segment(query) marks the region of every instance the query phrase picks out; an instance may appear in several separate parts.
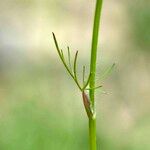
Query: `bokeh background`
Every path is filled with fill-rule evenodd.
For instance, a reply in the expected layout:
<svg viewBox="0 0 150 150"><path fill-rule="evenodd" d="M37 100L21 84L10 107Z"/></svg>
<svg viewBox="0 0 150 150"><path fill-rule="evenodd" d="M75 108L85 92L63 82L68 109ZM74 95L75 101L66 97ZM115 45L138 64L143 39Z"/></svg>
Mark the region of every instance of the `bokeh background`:
<svg viewBox="0 0 150 150"><path fill-rule="evenodd" d="M67 46L70 46L72 55L74 55L75 51L79 49L78 75L81 76L82 65L86 65L89 69L90 47L91 43L92 25L95 1L87 0L22 0L0 0L0 150L77 150L88 150L88 122L82 102L81 94L74 83L65 70L58 57L53 41L51 32L55 32L61 47L65 52ZM97 112L97 130L98 150L150 150L150 53L150 2L147 0L104 0L103 6L101 26L100 40L98 48L97 75L97 83L102 84L104 90L108 94L103 94L98 89L96 94ZM103 82L99 82L102 72L114 62L116 63L116 67L109 77Z"/></svg>

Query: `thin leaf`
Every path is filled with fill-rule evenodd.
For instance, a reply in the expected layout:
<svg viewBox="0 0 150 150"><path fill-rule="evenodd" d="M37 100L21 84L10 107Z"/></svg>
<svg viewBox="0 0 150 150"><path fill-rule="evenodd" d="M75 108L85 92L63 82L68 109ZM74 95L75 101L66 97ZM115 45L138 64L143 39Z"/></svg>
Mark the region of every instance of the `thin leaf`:
<svg viewBox="0 0 150 150"><path fill-rule="evenodd" d="M91 73L90 73L86 82L82 89L84 90L88 85L90 81L91 77Z"/></svg>
<svg viewBox="0 0 150 150"><path fill-rule="evenodd" d="M115 66L115 62L114 64L106 69L102 75L101 74L100 81L101 81L107 78L114 68Z"/></svg>
<svg viewBox="0 0 150 150"><path fill-rule="evenodd" d="M98 89L102 87L102 85L92 88L86 88L85 90Z"/></svg>
<svg viewBox="0 0 150 150"><path fill-rule="evenodd" d="M83 66L83 74L82 78L83 82L83 86L85 83L85 66Z"/></svg>
<svg viewBox="0 0 150 150"><path fill-rule="evenodd" d="M56 48L58 52L59 56L61 56L60 50L58 44L55 34L52 32L53 37Z"/></svg>
<svg viewBox="0 0 150 150"><path fill-rule="evenodd" d="M69 66L71 71L72 73L72 71L71 58L70 52L70 48L68 47L67 46L68 52L68 58Z"/></svg>
<svg viewBox="0 0 150 150"><path fill-rule="evenodd" d="M61 56L64 62L65 62L64 53L63 55L63 50L61 50Z"/></svg>
<svg viewBox="0 0 150 150"><path fill-rule="evenodd" d="M77 72L76 74L77 66L77 62L78 52L77 50L75 55L74 62L74 76L76 80L77 78Z"/></svg>

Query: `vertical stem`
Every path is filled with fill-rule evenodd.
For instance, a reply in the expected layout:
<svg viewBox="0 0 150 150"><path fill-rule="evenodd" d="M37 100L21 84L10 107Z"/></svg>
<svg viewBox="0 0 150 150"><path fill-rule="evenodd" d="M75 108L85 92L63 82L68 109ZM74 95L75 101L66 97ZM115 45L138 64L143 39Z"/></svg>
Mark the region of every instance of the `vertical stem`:
<svg viewBox="0 0 150 150"><path fill-rule="evenodd" d="M93 118L89 118L89 131L90 145L90 150L96 150L97 149L96 146L96 117L95 119Z"/></svg>
<svg viewBox="0 0 150 150"><path fill-rule="evenodd" d="M94 116L90 118L89 119L89 136L90 146L90 150L94 150L98 149L96 147L96 115L95 110L96 112L95 107L95 88L94 90L95 85L95 81L96 67L97 51L98 40L99 30L100 19L102 6L102 1L104 0L96 0L95 15L94 19L93 32L92 39L91 54L91 58L90 67L91 77L89 85L90 85L90 91L89 93L90 97L91 105L94 111Z"/></svg>

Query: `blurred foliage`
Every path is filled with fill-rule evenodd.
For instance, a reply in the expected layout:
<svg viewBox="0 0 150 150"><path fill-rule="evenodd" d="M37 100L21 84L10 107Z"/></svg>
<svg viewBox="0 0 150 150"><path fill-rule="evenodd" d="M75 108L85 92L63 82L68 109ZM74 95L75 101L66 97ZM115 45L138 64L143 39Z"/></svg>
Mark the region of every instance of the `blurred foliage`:
<svg viewBox="0 0 150 150"><path fill-rule="evenodd" d="M61 66L52 66L45 62L45 64L37 65L39 64L31 65L31 64L26 66L22 65L18 72L14 72L5 79L7 85L3 86L5 90L1 99L0 114L1 119L0 124L0 148L3 150L11 149L10 150L22 149L27 150L38 150L42 149L46 150L51 149L60 149L65 150L70 149L74 150L79 149L88 149L88 132L87 121L85 118L86 114L82 108L82 102L81 98L74 93L71 89L77 89L71 86L73 82L65 77ZM144 148L148 150L150 145L148 141L149 131L149 123L148 116L139 120L136 126L131 128L125 129L118 129L117 126L115 127L113 121L117 122L118 126L122 126L118 119L112 118L110 117L114 116L108 115L101 111L98 117L98 147L107 150L114 150L118 149L127 150L141 150ZM113 112L111 109L109 113ZM104 116L108 117L106 120ZM114 117L116 117L115 113Z"/></svg>
<svg viewBox="0 0 150 150"><path fill-rule="evenodd" d="M41 0L6 0L0 2L1 13L0 16L0 94L0 150L16 150L20 149L25 150L70 150L75 150L79 149L84 150L88 149L88 124L79 91L77 90L76 86L66 73L58 58L50 35L51 31L57 31L58 38L66 43L67 47L69 41L72 49L80 48L79 65L88 63L90 39L90 15L93 9L93 4L78 0L77 1ZM104 5L103 16L101 42L102 51L99 53L97 70L100 72L115 61L117 66L112 74L103 84L104 89L109 94L102 94L97 89L97 115L98 119L97 124L98 149L107 150L150 150L150 145L149 141L150 133L150 100L150 95L149 91L150 87L150 69L149 64L150 62L148 53L150 45L150 21L149 17L150 15L149 2L145 0L141 1L136 0L132 1L125 1L105 0Z"/></svg>
<svg viewBox="0 0 150 150"><path fill-rule="evenodd" d="M144 52L150 52L149 48L150 46L150 14L150 4L147 0L141 1L136 0L132 1L128 1L128 4L127 2L130 24L131 24L132 40L137 48L137 50L142 50Z"/></svg>

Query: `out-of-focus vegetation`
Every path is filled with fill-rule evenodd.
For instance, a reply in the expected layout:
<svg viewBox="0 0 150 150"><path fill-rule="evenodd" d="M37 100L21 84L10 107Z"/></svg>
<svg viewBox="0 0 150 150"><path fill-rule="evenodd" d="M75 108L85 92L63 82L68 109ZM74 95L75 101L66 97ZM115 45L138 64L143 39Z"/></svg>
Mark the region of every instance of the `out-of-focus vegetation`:
<svg viewBox="0 0 150 150"><path fill-rule="evenodd" d="M129 2L128 9L130 14L130 18L132 33L132 40L133 44L135 44L137 49L141 50L147 52L145 51L149 52L150 40L150 27L149 29L150 23L150 10L149 12L150 6L148 1L148 4L146 0L145 0L141 2L136 1L138 4L136 7L134 7L135 3L135 1L131 1ZM138 13L137 11L138 9Z"/></svg>
<svg viewBox="0 0 150 150"><path fill-rule="evenodd" d="M71 79L67 75L58 58L55 49L51 35L52 31L56 33L59 40L64 42L60 44L64 49L69 45L72 49L72 53L79 49L79 64L89 64L91 26L91 22L94 5L94 1L80 0L72 1L68 0L64 1L56 0L12 0L0 1L0 104L0 150L16 150L20 149L25 150L67 150L88 149L88 142L86 113L84 111L81 97L79 92ZM98 145L103 150L150 150L150 145L149 141L150 133L150 91L150 62L149 58L150 36L149 22L150 12L148 1L127 1L105 0L103 10L101 28L101 42L99 46L98 69L97 81L101 71L114 62L118 65L111 76L103 84L104 88L109 94L101 94L97 89L97 111L98 119L97 123L98 133Z"/></svg>

